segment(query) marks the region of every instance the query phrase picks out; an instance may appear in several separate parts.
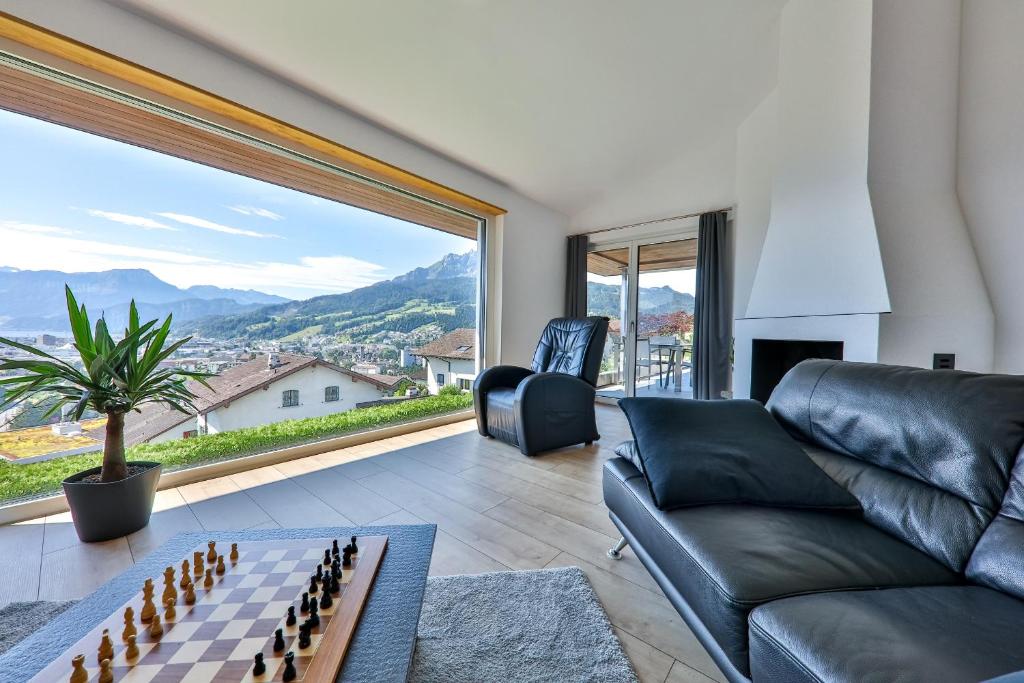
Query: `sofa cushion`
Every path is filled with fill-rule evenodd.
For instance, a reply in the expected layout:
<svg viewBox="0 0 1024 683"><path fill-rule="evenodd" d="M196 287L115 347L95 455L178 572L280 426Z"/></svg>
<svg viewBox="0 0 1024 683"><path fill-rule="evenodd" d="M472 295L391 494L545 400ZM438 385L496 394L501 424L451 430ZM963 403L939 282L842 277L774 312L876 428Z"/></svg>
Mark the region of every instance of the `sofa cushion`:
<svg viewBox="0 0 1024 683"><path fill-rule="evenodd" d="M627 440L615 447L614 452L616 455L626 460L639 470L643 469L637 449L635 441L631 440Z"/></svg>
<svg viewBox="0 0 1024 683"><path fill-rule="evenodd" d="M737 669L748 675L747 614L758 605L792 595L849 589L957 583L958 576L921 552L871 526L855 516L825 511L734 505L713 505L662 511L655 506L641 474L623 458L613 458L605 464L603 481L604 499L615 520L628 531L684 599Z"/></svg>
<svg viewBox="0 0 1024 683"><path fill-rule="evenodd" d="M485 395L486 405L487 430L494 437L511 444L518 445L517 422L515 416L515 400L516 390L512 388L493 388Z"/></svg>
<svg viewBox="0 0 1024 683"><path fill-rule="evenodd" d="M1024 377L935 370L838 361L812 360L799 363L780 381L767 405L772 415L797 438L855 461L844 465L836 459L826 470L859 498L868 519L959 571L963 571L976 543L1001 506L1012 468L1024 442ZM852 481L874 479L885 491L874 485L851 486Z"/></svg>
<svg viewBox="0 0 1024 683"><path fill-rule="evenodd" d="M751 668L754 681L821 682L899 681L903 683L973 683L1024 668L1024 602L980 586L948 586L831 593L789 598L758 607L750 614Z"/></svg>
<svg viewBox="0 0 1024 683"><path fill-rule="evenodd" d="M1011 593L1024 600L1024 455L1018 461L1012 475L1011 485L999 513L982 535L970 559L966 573L970 580Z"/></svg>
<svg viewBox="0 0 1024 683"><path fill-rule="evenodd" d="M660 398L627 398L618 402L628 419L653 499L660 509L668 510L684 506L723 503L748 503L779 506L857 510L857 500L822 472L758 402L749 400L707 401Z"/></svg>

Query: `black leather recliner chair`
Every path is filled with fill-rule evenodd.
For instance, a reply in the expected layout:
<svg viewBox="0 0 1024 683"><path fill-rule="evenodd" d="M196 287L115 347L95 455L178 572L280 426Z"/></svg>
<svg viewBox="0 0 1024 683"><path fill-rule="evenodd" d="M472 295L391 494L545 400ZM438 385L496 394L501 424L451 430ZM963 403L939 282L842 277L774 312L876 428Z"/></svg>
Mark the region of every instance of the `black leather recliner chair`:
<svg viewBox="0 0 1024 683"><path fill-rule="evenodd" d="M530 369L514 366L494 366L483 371L475 381L473 391L478 430L484 436L493 437L517 447L525 455L581 443L589 444L598 439L594 406L595 390L608 324L608 317L558 318L549 322L543 332Z"/></svg>

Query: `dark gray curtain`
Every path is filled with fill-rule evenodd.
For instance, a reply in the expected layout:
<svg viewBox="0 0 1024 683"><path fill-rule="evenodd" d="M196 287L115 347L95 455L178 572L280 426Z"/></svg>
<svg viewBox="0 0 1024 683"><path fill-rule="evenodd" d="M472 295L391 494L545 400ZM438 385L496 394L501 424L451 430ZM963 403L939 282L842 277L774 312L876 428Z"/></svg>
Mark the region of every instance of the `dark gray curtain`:
<svg viewBox="0 0 1024 683"><path fill-rule="evenodd" d="M731 331L730 304L728 300L726 223L728 215L724 212L711 212L700 215L699 224L696 286L694 321L693 373L694 399L721 399L723 391L729 390Z"/></svg>
<svg viewBox="0 0 1024 683"><path fill-rule="evenodd" d="M587 317L587 259L588 239L586 235L575 235L568 238L568 255L566 273L565 313L567 317L578 318Z"/></svg>

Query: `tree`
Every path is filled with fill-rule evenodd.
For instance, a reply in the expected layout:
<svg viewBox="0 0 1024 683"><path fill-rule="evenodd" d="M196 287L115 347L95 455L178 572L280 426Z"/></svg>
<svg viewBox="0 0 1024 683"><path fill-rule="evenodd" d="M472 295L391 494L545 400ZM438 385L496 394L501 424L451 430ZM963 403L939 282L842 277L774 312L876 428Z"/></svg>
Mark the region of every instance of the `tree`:
<svg viewBox="0 0 1024 683"><path fill-rule="evenodd" d="M7 391L0 408L16 404L41 392L51 392L58 397L48 411L47 416L71 405L71 417L78 421L89 407L108 417L100 482L118 481L128 475L124 444L124 418L128 412L148 403L163 403L185 414L196 412L194 401L196 397L185 383L189 379L197 380L209 389L206 379L211 373L174 368L163 368L159 365L192 337L187 337L167 345L172 319L170 314L159 328L156 319L140 325L138 313L134 299L130 305L128 326L122 339L115 343L102 316L92 331L85 305L79 306L70 288L66 286L68 313L75 346L81 358L83 370L33 347L0 337L0 343L18 349L37 358L26 360L7 360L0 362L0 371L13 370L25 373L0 379L0 383Z"/></svg>

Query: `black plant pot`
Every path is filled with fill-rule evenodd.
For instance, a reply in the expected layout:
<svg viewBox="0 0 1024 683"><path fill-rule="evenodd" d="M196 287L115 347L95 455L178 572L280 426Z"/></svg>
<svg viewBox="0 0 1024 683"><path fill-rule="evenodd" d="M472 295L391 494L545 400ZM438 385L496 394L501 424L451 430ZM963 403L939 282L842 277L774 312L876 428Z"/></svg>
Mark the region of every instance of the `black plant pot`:
<svg viewBox="0 0 1024 683"><path fill-rule="evenodd" d="M71 512L77 534L82 542L95 542L113 539L132 533L146 526L149 521L161 471L160 462L135 461L127 464L147 468L120 481L105 483L80 481L86 477L101 472L98 467L75 474L63 481L63 487Z"/></svg>

